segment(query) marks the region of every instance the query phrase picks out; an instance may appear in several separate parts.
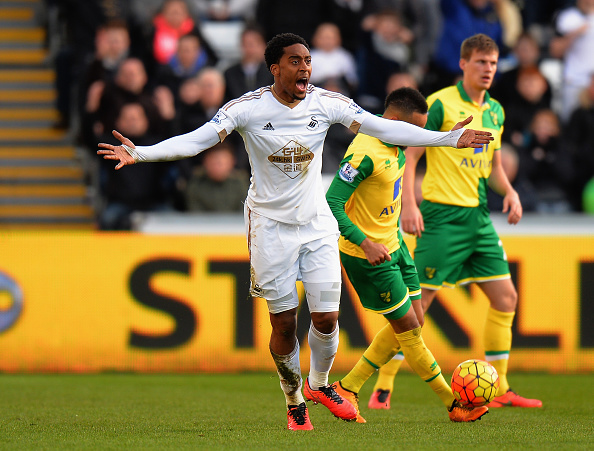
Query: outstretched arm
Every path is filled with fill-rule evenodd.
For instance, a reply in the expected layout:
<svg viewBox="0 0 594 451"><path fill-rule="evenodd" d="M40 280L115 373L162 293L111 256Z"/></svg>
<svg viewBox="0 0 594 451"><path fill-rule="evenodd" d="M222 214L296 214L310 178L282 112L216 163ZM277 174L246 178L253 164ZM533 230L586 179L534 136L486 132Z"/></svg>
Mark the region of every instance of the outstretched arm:
<svg viewBox="0 0 594 451"><path fill-rule="evenodd" d="M139 162L160 161L168 161L177 160L193 156L217 144L220 140L219 136L215 129L207 123L197 129L189 133L173 137L151 146L136 146L128 139L115 130L111 133L122 143L118 146L105 143L98 144L99 148L97 155L103 155L104 159L119 161L115 168L120 169L121 167Z"/></svg>
<svg viewBox="0 0 594 451"><path fill-rule="evenodd" d="M359 131L368 135L376 137L385 142L402 146L414 146L418 147L435 146L446 146L460 148L466 148L468 147L479 148L493 140L491 132L468 129L459 129L446 132L438 132L425 129L403 121L395 121L375 116L369 113L365 116L359 129Z"/></svg>

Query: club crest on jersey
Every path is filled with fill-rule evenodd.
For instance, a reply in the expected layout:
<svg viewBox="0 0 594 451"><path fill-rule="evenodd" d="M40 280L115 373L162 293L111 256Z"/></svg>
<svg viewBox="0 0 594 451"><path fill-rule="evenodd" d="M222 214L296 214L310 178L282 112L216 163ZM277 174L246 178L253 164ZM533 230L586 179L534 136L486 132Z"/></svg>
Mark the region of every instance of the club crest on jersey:
<svg viewBox="0 0 594 451"><path fill-rule="evenodd" d="M303 172L314 158L314 153L307 147L293 140L291 140L281 148L268 157L268 161L275 165L280 170L291 179L295 178Z"/></svg>
<svg viewBox="0 0 594 451"><path fill-rule="evenodd" d="M433 279L435 276L436 272L436 268L429 267L425 267L425 274L428 279Z"/></svg>
<svg viewBox="0 0 594 451"><path fill-rule="evenodd" d="M316 129L318 125L318 120L317 120L315 115L312 115L309 123L306 127L307 129L312 131Z"/></svg>
<svg viewBox="0 0 594 451"><path fill-rule="evenodd" d="M220 125L227 117L223 112L222 110L219 110L216 114L211 120L210 122L217 123L215 124Z"/></svg>
<svg viewBox="0 0 594 451"><path fill-rule="evenodd" d="M491 119L492 123L496 126L498 126L498 118L496 113L492 111L489 111L489 112Z"/></svg>
<svg viewBox="0 0 594 451"><path fill-rule="evenodd" d="M349 108L353 109L357 114L361 114L363 112L363 108L362 108L354 102L352 102L349 106Z"/></svg>
<svg viewBox="0 0 594 451"><path fill-rule="evenodd" d="M380 293L380 298L383 302L387 303L391 303L391 292L386 292L384 293Z"/></svg>
<svg viewBox="0 0 594 451"><path fill-rule="evenodd" d="M360 172L349 164L351 163L345 163L340 169L338 173L339 177L346 182L351 183L353 182L355 178L359 173Z"/></svg>

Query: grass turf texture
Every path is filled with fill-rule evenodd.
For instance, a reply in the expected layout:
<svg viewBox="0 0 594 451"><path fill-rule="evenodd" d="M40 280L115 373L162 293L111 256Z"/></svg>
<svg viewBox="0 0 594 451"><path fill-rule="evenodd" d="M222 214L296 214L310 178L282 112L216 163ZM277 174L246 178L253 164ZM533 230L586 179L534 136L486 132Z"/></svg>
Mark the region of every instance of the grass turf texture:
<svg viewBox="0 0 594 451"><path fill-rule="evenodd" d="M0 375L0 449L233 449L308 449L331 450L408 449L594 449L594 411L591 397L594 375L512 374L510 378L518 392L526 396L541 397L545 406L541 409L494 408L480 421L468 424L456 424L449 421L446 410L429 388L413 374L403 373L399 375L390 411L371 411L366 406L375 379L368 381L361 392L361 410L368 424L348 423L335 419L324 406L308 404L314 432L287 432L284 401L276 374L250 374L149 375L127 374L67 375Z"/></svg>

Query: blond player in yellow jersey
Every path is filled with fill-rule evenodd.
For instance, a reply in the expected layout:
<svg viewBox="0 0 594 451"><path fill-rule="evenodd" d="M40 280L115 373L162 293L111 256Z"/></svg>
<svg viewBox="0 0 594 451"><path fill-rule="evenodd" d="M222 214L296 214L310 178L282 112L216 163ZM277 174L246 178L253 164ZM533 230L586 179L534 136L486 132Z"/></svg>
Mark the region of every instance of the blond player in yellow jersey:
<svg viewBox="0 0 594 451"><path fill-rule="evenodd" d="M504 119L504 112L500 104L487 93L496 71L499 53L496 43L486 35L478 34L465 39L461 47L460 65L464 77L458 84L439 91L428 97L429 111L428 121L425 128L432 130L448 130L463 117L474 116L470 126L477 129L491 131L495 140L481 149L411 148L407 150L408 163L405 171L401 223L403 231L417 236L414 260L419 273L423 311L427 311L441 286L451 287L475 282L486 295L490 303L484 330L485 359L495 367L500 377L499 391L488 407L542 407L541 400L524 398L511 390L507 378L508 360L512 342L512 324L517 304L517 292L511 280L507 258L490 218L486 202L488 186L504 197L503 204L510 224L517 224L522 216L522 207L518 194L512 187L502 169L500 151ZM402 361L394 360L381 369L369 406L373 408L388 408L395 374ZM422 185L423 201L419 209L415 201L413 185L417 163L426 150L427 169Z"/></svg>
<svg viewBox="0 0 594 451"><path fill-rule="evenodd" d="M377 138L360 133L352 142L326 195L331 210L338 222L341 235L339 242L340 258L348 277L359 296L361 303L366 309L383 315L389 323L376 335L372 344L347 376L333 385L337 393L351 402L357 409L357 422L365 422L358 409L358 393L364 382L401 349L413 369L435 392L448 410L450 419L459 422L475 421L489 411L487 407L470 408L462 407L455 399L435 359L423 342L417 309L422 319L420 300L420 288L414 263L398 229L398 222L402 197L402 183L405 164L404 149L384 142ZM427 102L416 89L402 88L391 92L386 99L383 117L393 120L403 120L422 127L427 119ZM462 122L456 128L466 125Z"/></svg>

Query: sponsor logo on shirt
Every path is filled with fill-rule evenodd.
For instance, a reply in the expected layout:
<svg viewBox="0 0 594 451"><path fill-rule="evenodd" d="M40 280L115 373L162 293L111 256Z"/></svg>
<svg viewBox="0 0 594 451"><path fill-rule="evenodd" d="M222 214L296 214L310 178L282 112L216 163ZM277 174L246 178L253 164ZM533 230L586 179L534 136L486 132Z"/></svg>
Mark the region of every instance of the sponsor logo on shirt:
<svg viewBox="0 0 594 451"><path fill-rule="evenodd" d="M362 108L354 102L352 102L349 106L349 108L353 109L357 114L361 114L363 112L363 108Z"/></svg>
<svg viewBox="0 0 594 451"><path fill-rule="evenodd" d="M314 155L309 148L293 140L291 140L280 149L268 157L269 162L273 164L290 178L293 179L302 173L313 159Z"/></svg>
<svg viewBox="0 0 594 451"><path fill-rule="evenodd" d="M263 130L267 130L271 131L275 130L275 129L271 123L272 122L268 122L262 129Z"/></svg>
<svg viewBox="0 0 594 451"><path fill-rule="evenodd" d="M360 172L349 164L351 163L345 163L340 169L338 173L340 178L346 182L351 183L353 182L355 178L359 173Z"/></svg>
<svg viewBox="0 0 594 451"><path fill-rule="evenodd" d="M222 121L223 121L228 118L227 117L222 110L219 110L216 114L211 120L210 122L216 123L217 125L221 125Z"/></svg>

